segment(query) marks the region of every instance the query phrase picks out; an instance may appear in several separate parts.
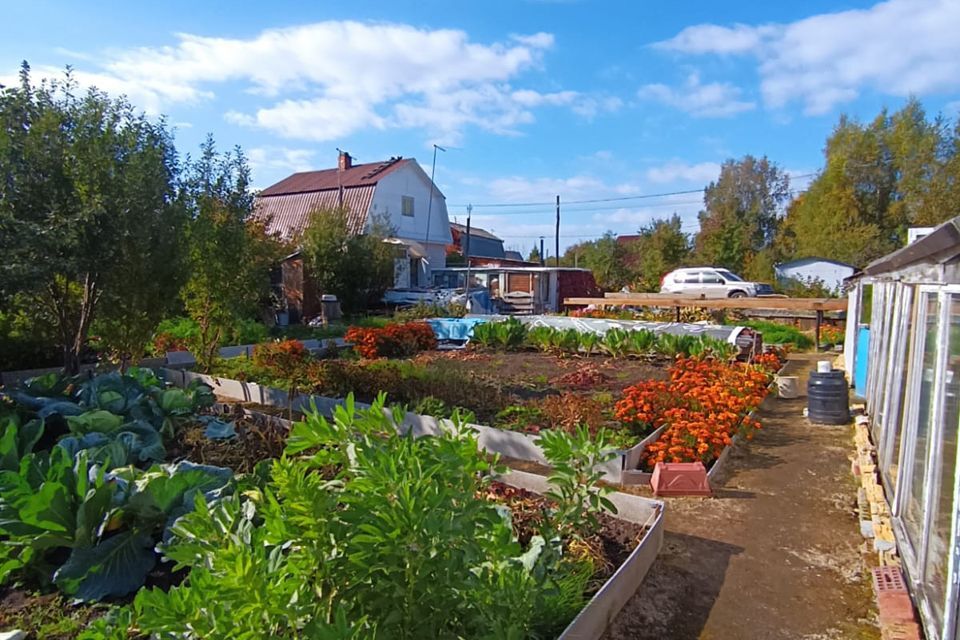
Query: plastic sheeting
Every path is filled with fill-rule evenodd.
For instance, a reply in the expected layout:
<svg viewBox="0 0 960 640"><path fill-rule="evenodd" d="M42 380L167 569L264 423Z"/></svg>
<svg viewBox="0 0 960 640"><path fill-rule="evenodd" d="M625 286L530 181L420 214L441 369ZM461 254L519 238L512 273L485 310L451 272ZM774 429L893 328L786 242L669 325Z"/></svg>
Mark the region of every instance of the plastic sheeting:
<svg viewBox="0 0 960 640"><path fill-rule="evenodd" d="M734 344L744 327L693 323L671 323L627 320L584 318L561 316L537 315L539 316L516 316L524 323L533 326L547 326L558 329L566 329L573 328L581 332L590 332L602 335L612 328L618 328L629 331L645 329L658 334L663 333L678 335L704 335ZM505 319L505 316L500 316L495 319Z"/></svg>
<svg viewBox="0 0 960 640"><path fill-rule="evenodd" d="M488 317L467 317L463 318L435 318L427 320L434 332L438 341L460 341L467 342L472 335L473 328L478 324L490 321Z"/></svg>

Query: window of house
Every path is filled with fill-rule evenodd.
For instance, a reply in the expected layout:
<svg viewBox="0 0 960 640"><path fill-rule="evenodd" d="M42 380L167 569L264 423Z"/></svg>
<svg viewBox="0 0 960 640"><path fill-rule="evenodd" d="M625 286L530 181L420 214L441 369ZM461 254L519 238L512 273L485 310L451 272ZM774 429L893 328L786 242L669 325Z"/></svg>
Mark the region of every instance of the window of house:
<svg viewBox="0 0 960 640"><path fill-rule="evenodd" d="M414 216L414 198L411 196L402 196L401 209L402 215L412 217Z"/></svg>

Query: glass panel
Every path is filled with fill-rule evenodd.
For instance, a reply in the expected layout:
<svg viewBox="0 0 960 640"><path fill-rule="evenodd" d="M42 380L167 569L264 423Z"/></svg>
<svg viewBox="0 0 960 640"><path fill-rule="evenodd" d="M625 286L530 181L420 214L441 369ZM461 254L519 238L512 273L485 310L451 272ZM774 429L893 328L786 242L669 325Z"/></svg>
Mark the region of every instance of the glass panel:
<svg viewBox="0 0 960 640"><path fill-rule="evenodd" d="M949 298L949 334L946 367L944 381L943 436L940 444L941 462L931 505L933 510L932 527L928 541L925 572L925 583L929 591L928 598L938 623L943 620L943 608L947 586L949 557L952 544L952 523L958 428L960 424L960 404L957 399L960 394L960 296L952 294Z"/></svg>
<svg viewBox="0 0 960 640"><path fill-rule="evenodd" d="M904 345L902 351L904 359L900 361L899 366L898 386L894 389L895 399L895 410L893 414L894 420L890 423L893 430L893 441L892 448L887 457L888 462L884 470L886 477L891 489L890 496L894 495L897 486L901 438L906 414L905 410L906 400L905 393L909 378L908 363L912 362L913 356L913 346L911 338L913 327L913 306L909 305L910 297L910 289L906 286L903 291L908 303L901 306L900 312L906 315L900 321L905 322L906 330L902 333Z"/></svg>
<svg viewBox="0 0 960 640"><path fill-rule="evenodd" d="M919 374L919 389L916 434L910 472L910 489L905 501L904 522L910 543L914 550L919 549L924 519L923 499L925 487L924 477L927 469L928 442L934 410L933 403L934 398L935 370L938 344L937 339L937 317L938 305L936 293L922 293L921 300L926 309L926 315L923 327L924 333Z"/></svg>

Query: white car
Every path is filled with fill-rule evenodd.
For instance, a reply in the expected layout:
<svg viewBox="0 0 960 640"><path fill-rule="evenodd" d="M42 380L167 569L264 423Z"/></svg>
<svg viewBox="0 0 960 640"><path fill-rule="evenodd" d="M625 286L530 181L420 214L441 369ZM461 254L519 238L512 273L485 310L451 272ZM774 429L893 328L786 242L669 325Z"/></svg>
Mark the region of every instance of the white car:
<svg viewBox="0 0 960 640"><path fill-rule="evenodd" d="M722 268L702 267L698 268L683 268L675 270L669 273L662 279L660 292L666 294L678 294L709 298L721 298L754 297L758 295L773 294L773 289L769 284L746 281L730 271Z"/></svg>

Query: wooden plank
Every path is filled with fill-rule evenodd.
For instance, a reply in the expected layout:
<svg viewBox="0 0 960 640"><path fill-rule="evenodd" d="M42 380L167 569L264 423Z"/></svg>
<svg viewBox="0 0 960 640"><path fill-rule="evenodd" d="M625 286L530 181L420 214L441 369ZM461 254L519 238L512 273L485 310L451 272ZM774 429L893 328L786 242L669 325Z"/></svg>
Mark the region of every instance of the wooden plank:
<svg viewBox="0 0 960 640"><path fill-rule="evenodd" d="M646 295L632 295L622 294L615 298L583 298L577 297L564 299L564 305L627 306L672 307L692 307L722 309L771 309L813 311L846 311L848 302L844 299L820 298L779 298L775 297L706 299L656 294Z"/></svg>

